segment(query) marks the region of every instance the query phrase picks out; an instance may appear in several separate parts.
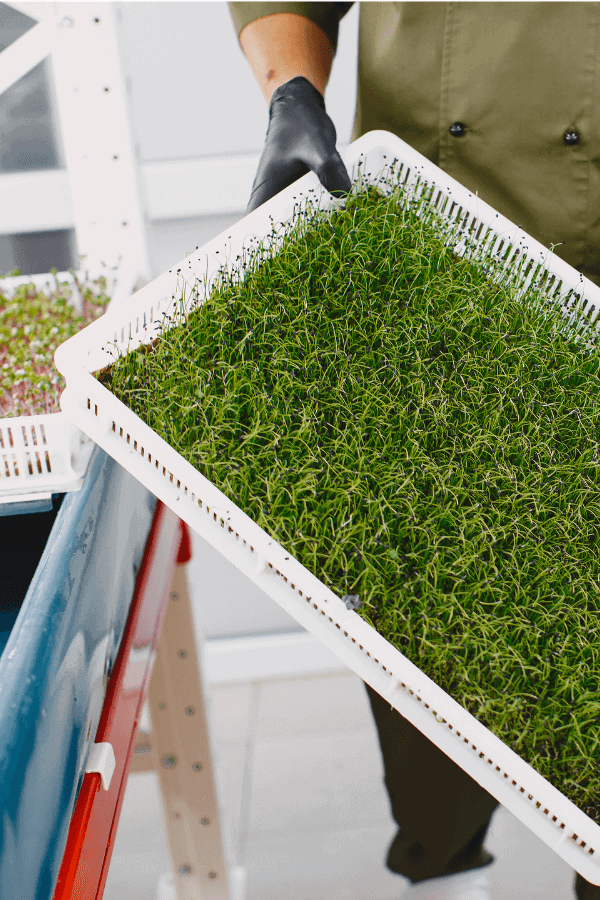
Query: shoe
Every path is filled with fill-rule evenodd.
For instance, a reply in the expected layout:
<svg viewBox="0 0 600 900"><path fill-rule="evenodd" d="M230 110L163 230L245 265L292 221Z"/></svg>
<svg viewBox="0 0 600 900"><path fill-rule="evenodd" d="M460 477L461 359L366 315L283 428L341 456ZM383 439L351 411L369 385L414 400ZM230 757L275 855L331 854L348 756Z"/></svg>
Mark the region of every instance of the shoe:
<svg viewBox="0 0 600 900"><path fill-rule="evenodd" d="M401 900L492 900L488 877L484 869L480 868L455 874L426 880L409 886L402 895Z"/></svg>

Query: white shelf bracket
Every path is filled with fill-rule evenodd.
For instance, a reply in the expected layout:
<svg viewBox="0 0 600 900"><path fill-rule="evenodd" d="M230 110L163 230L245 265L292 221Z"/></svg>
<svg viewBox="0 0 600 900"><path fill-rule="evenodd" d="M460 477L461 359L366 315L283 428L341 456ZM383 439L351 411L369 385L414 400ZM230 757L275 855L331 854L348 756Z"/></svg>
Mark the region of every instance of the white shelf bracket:
<svg viewBox="0 0 600 900"><path fill-rule="evenodd" d="M116 764L115 755L112 745L106 741L102 743L94 743L91 749L87 765L85 770L85 774L92 773L98 773L101 778L102 788L108 792Z"/></svg>

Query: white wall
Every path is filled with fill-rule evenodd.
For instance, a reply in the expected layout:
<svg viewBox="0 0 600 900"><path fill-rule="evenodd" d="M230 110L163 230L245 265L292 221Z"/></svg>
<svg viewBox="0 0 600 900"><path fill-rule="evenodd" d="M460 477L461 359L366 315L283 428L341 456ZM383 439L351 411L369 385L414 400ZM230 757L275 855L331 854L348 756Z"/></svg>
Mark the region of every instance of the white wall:
<svg viewBox="0 0 600 900"><path fill-rule="evenodd" d="M130 89L130 107L142 176L148 201L150 247L154 277L181 261L190 252L224 230L241 216L248 201L268 122L268 109L239 45L226 2L124 2L115 4L120 19L118 35L126 81ZM52 168L34 172L22 171L0 174L0 204L2 211L0 242L3 235L59 231L72 227L73 212L66 170ZM326 94L327 109L336 127L340 148L349 143L355 111L359 6L357 2L341 22L338 50ZM30 2L19 5L32 19L45 4ZM53 84L47 85L53 101ZM81 8L83 16L87 3L80 3Z"/></svg>
<svg viewBox="0 0 600 900"><path fill-rule="evenodd" d="M117 4L122 16L122 51L130 81L135 129L139 143L141 160L163 160L236 154L258 151L262 148L268 121L267 106L239 45L226 2L131 2ZM349 142L355 111L359 3L355 5L341 22L339 47L326 93L326 104L342 145Z"/></svg>
<svg viewBox="0 0 600 900"><path fill-rule="evenodd" d="M157 276L238 220L246 207L268 124L268 108L240 47L226 2L132 2L117 4L121 14L121 49L129 85L134 127L151 210L150 237L153 275ZM338 47L325 97L327 109L336 127L339 147L350 142L356 106L359 3L355 4L341 22ZM241 159L228 186L225 209L217 209L208 186L212 181L209 172L216 158L246 156L245 166ZM158 192L156 164L165 163L165 172L159 171L159 184L172 179L186 194L174 202L184 215L174 215ZM193 163L187 170L176 164L185 160ZM195 208L190 216L189 205Z"/></svg>

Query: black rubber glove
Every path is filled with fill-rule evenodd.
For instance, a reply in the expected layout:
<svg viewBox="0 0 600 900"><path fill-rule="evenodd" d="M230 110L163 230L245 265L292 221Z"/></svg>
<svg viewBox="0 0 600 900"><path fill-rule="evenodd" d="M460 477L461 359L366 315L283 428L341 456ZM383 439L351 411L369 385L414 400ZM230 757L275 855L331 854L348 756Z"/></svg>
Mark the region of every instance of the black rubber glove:
<svg viewBox="0 0 600 900"><path fill-rule="evenodd" d="M343 161L336 149L336 132L334 124L325 111L324 97L304 76L298 76L277 88L272 96L269 108L269 122L264 149L259 164L246 214L251 212L311 170L315 173L324 187L335 197L341 197L348 193L351 187L351 182Z"/></svg>

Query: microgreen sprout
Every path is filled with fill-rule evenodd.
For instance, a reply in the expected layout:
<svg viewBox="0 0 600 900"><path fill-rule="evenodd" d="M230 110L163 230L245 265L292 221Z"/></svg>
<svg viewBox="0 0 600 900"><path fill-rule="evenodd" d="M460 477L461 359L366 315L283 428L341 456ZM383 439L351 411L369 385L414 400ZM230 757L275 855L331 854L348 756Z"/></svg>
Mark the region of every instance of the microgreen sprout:
<svg viewBox="0 0 600 900"><path fill-rule="evenodd" d="M454 252L459 230L440 217L427 194L411 194L392 174L375 189L359 178L347 198L330 210L300 209L284 232L273 222L270 245L255 246L236 268L226 264L210 287L199 285L196 300L146 347L123 355L97 377L143 420L399 650L585 812L600 823L600 641L597 624L600 597L600 463L598 456L600 413L600 344L595 328L562 307L542 271L523 289L523 259L501 260L487 244L483 252L462 233L463 255Z"/></svg>
<svg viewBox="0 0 600 900"><path fill-rule="evenodd" d="M66 385L55 367L53 360L55 350L63 342L102 315L110 299L106 292L106 278L102 276L80 283L75 272L71 271L82 300L82 310L80 315L69 302L72 291L70 283L66 281L61 284L56 277L56 270L52 270L56 281L56 288L49 295L37 290L33 282L19 285L10 299L3 293L0 279L0 418L59 412L59 396Z"/></svg>

